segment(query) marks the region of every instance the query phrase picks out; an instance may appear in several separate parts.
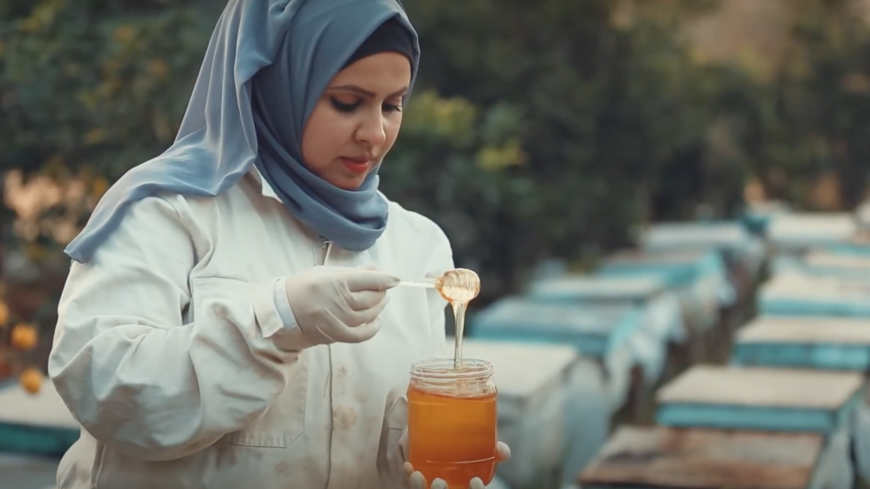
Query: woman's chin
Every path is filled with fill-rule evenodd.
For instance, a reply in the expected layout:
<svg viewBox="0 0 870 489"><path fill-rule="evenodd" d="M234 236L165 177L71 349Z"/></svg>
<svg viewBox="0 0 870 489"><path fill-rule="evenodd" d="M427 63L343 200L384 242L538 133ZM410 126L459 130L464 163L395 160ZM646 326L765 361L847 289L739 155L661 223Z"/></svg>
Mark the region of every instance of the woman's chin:
<svg viewBox="0 0 870 489"><path fill-rule="evenodd" d="M341 189L349 191L354 191L359 189L365 181L366 177L364 174L363 176L347 177L336 179L334 179L328 182Z"/></svg>

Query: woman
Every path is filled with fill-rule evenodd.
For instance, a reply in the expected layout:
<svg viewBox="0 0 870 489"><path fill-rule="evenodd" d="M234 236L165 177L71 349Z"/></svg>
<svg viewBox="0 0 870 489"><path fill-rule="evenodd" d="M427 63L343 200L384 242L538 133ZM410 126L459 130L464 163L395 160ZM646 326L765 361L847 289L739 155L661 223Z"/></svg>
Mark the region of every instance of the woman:
<svg viewBox="0 0 870 489"><path fill-rule="evenodd" d="M66 249L74 261L59 307L59 319L48 372L68 407L83 426L82 436L60 462L58 488L212 488L382 488L427 485L404 460L403 438L406 428L405 392L411 363L440 354L444 341L443 301L433 292L397 286L397 276L436 276L453 267L449 241L434 223L389 201L377 191L379 165L395 140L418 66L419 50L416 34L397 0L231 0L217 25L175 144L162 155L128 172L104 196L85 229ZM498 444L499 457L508 458L508 448Z"/></svg>

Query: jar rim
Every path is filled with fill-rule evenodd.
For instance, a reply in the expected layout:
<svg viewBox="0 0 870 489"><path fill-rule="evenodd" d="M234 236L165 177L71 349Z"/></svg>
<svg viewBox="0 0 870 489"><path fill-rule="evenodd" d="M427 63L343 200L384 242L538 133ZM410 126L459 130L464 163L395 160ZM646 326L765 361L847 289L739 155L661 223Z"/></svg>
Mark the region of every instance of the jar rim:
<svg viewBox="0 0 870 489"><path fill-rule="evenodd" d="M412 365L411 372L411 377L420 379L437 380L478 379L489 377L493 374L493 367L491 363L482 359L464 358L460 369L454 369L454 360L451 358L433 358L418 362Z"/></svg>

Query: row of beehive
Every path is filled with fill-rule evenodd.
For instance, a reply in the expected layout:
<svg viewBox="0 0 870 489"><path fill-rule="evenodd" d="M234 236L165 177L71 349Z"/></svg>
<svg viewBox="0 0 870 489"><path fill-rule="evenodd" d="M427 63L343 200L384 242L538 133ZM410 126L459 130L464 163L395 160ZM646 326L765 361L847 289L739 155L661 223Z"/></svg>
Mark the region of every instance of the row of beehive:
<svg viewBox="0 0 870 489"><path fill-rule="evenodd" d="M764 242L737 222L656 226L648 230L637 249L610 254L596 270L583 274L563 274L535 280L521 295L502 299L471 318L465 355L493 361L499 390L499 436L512 446L512 462L498 466L499 484L515 489L569 486L604 444L614 423L651 419L650 401L655 387L696 362L708 357L725 335L727 320L741 316L765 257ZM674 244L670 235L683 236Z"/></svg>
<svg viewBox="0 0 870 489"><path fill-rule="evenodd" d="M512 446L513 459L498 469L503 483L515 489L537 486L540 481L571 482L608 437L612 418L639 419L656 384L698 355L707 332L714 331L722 309L736 303L733 269L750 276L757 272L761 248L759 242L734 225L713 226L720 244L735 254L737 267L726 268L722 253L706 245L684 250L659 250L653 242L642 250L612 255L599 270L589 276L552 278L534 283L523 298L507 298L470 320L471 339L466 346L466 355L492 360L499 385L500 436ZM76 439L78 429L49 382L35 397L13 388L0 389L0 450L58 456Z"/></svg>
<svg viewBox="0 0 870 489"><path fill-rule="evenodd" d="M773 219L767 227L772 255L770 279L759 289L757 304L759 315L737 333L727 366L696 365L656 392L656 425L652 427L624 426L616 432L580 476L578 483L587 489L626 487L770 489L852 489L858 477L866 481L870 473L870 414L865 397L865 374L870 368L870 245L851 216L785 215Z"/></svg>
<svg viewBox="0 0 870 489"><path fill-rule="evenodd" d="M655 387L677 375L689 365L706 359L727 337L721 313L726 310L732 323L737 322L767 253L764 242L737 223L658 225L647 230L637 250L613 254L593 273L546 278L532 283L523 296L506 298L472 318L465 354L493 361L499 388L499 436L512 446L513 460L499 467L500 484L516 489L572 484L606 442L612 426L622 421L643 422L652 416L648 406ZM67 413L45 406L63 406L51 388L33 398L14 388L0 391L1 405L20 407L0 421L0 445L4 439L14 451L59 454L73 439L77 429Z"/></svg>

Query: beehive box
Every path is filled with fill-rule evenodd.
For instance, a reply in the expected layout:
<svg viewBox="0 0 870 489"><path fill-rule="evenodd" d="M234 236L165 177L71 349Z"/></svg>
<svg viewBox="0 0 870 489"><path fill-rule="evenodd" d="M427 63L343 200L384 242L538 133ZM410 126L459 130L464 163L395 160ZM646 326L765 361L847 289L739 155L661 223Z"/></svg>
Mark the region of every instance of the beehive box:
<svg viewBox="0 0 870 489"><path fill-rule="evenodd" d="M727 366L698 365L692 368L657 391L658 410L655 417L660 426L746 430L833 433L845 426L853 412L861 401L864 381L862 374L854 372L836 372L793 369L751 368Z"/></svg>
<svg viewBox="0 0 870 489"><path fill-rule="evenodd" d="M635 250L616 253L609 256L594 275L605 277L621 276L626 277L660 277L679 295L686 321L693 328L703 330L713 327L718 321L720 307L732 305L736 296L721 254L714 250L688 250L665 252L652 252Z"/></svg>
<svg viewBox="0 0 870 489"><path fill-rule="evenodd" d="M849 213L788 213L774 217L768 225L767 234L768 238L778 252L791 253L807 249L846 241L853 238L859 230L855 217Z"/></svg>
<svg viewBox="0 0 870 489"><path fill-rule="evenodd" d="M68 410L49 379L45 379L39 392L35 395L27 393L16 383L7 383L0 390L0 451L25 454L60 456L79 438L80 426Z"/></svg>
<svg viewBox="0 0 870 489"><path fill-rule="evenodd" d="M599 457L579 475L578 482L584 489L626 488L711 489L804 489L814 487L824 443L822 436L817 434L731 432L697 429L673 429L661 427L644 428L628 426L617 431L600 453Z"/></svg>
<svg viewBox="0 0 870 489"><path fill-rule="evenodd" d="M794 270L789 270L777 274L769 281L763 285L759 293L759 309L761 314L783 316L809 316L870 318L870 281L847 279L840 277L814 275Z"/></svg>
<svg viewBox="0 0 870 489"><path fill-rule="evenodd" d="M594 306L607 305L633 306L638 308L642 315L643 327L668 342L685 342L686 333L677 295L670 291L665 278L657 276L611 276L589 275L566 275L560 277L536 281L532 284L524 297L531 302L552 303L582 304Z"/></svg>
<svg viewBox="0 0 870 489"><path fill-rule="evenodd" d="M572 346L582 355L603 359L610 352L620 348L641 325L639 309L629 306L597 306L565 303L561 304L542 303L519 297L501 299L471 318L472 336L480 339L563 344Z"/></svg>
<svg viewBox="0 0 870 489"><path fill-rule="evenodd" d="M583 303L612 303L634 305L640 306L668 290L668 283L663 277L649 276L642 276L636 277L581 275L568 275L539 281L532 284L527 294L530 299L539 301L554 302Z"/></svg>
<svg viewBox="0 0 870 489"><path fill-rule="evenodd" d="M766 255L766 248L762 240L748 231L742 222L734 221L697 221L695 222L676 222L656 223L645 228L640 235L640 244L642 249L654 251L705 250L715 249L722 252L727 262L741 265L754 277L758 273Z"/></svg>
<svg viewBox="0 0 870 489"><path fill-rule="evenodd" d="M737 364L752 366L811 368L809 369L866 371L870 370L870 319L811 317L786 317L759 317L738 333L732 352L733 361Z"/></svg>

